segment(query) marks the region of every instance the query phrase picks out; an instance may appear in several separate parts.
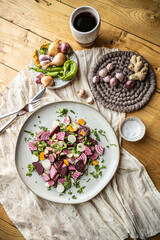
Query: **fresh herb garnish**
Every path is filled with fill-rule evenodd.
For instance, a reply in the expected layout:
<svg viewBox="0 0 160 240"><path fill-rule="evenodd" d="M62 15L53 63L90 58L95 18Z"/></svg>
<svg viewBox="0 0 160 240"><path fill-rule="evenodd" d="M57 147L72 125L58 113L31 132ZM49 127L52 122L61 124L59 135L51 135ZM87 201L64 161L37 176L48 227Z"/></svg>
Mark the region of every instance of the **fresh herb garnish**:
<svg viewBox="0 0 160 240"><path fill-rule="evenodd" d="M93 165L93 160L90 158L89 157L88 163L89 165Z"/></svg>
<svg viewBox="0 0 160 240"><path fill-rule="evenodd" d="M62 117L67 115L68 111L68 109L62 108L60 108L59 111L59 116L57 117Z"/></svg>
<svg viewBox="0 0 160 240"><path fill-rule="evenodd" d="M48 128L41 126L38 127L45 132L49 129Z"/></svg>
<svg viewBox="0 0 160 240"><path fill-rule="evenodd" d="M82 188L81 186L77 192L78 193L80 194L83 193L83 189L87 186L83 186Z"/></svg>
<svg viewBox="0 0 160 240"><path fill-rule="evenodd" d="M90 177L86 182L88 182L92 179Z"/></svg>
<svg viewBox="0 0 160 240"><path fill-rule="evenodd" d="M90 174L95 178L97 178L102 175L102 173L101 169L106 168L106 166L102 165L101 167L98 165L95 166L95 171L91 172Z"/></svg>
<svg viewBox="0 0 160 240"><path fill-rule="evenodd" d="M73 194L72 199L76 199L78 198L74 195Z"/></svg>
<svg viewBox="0 0 160 240"><path fill-rule="evenodd" d="M39 155L38 151L31 151L32 154L38 157Z"/></svg>
<svg viewBox="0 0 160 240"><path fill-rule="evenodd" d="M41 121L38 122L41 124Z"/></svg>
<svg viewBox="0 0 160 240"><path fill-rule="evenodd" d="M105 162L104 161L104 159L102 157L101 163Z"/></svg>
<svg viewBox="0 0 160 240"><path fill-rule="evenodd" d="M100 132L98 133L105 137L106 140L108 141L108 140L105 134L105 130L104 132L101 128L98 132Z"/></svg>
<svg viewBox="0 0 160 240"><path fill-rule="evenodd" d="M67 175L69 176L65 176L65 181L63 185L66 191L67 190L71 187L71 181L70 174Z"/></svg>
<svg viewBox="0 0 160 240"><path fill-rule="evenodd" d="M33 133L30 131L25 130L23 131L29 134L33 137L34 137L34 133Z"/></svg>
<svg viewBox="0 0 160 240"><path fill-rule="evenodd" d="M35 168L32 164L28 164L28 173L27 171L26 176L32 176L31 172L33 172Z"/></svg>
<svg viewBox="0 0 160 240"><path fill-rule="evenodd" d="M67 192L69 193L67 194L72 195L72 192L70 191Z"/></svg>
<svg viewBox="0 0 160 240"><path fill-rule="evenodd" d="M59 196L63 196L63 193L60 193Z"/></svg>
<svg viewBox="0 0 160 240"><path fill-rule="evenodd" d="M74 114L76 113L72 110L69 111L72 112Z"/></svg>
<svg viewBox="0 0 160 240"><path fill-rule="evenodd" d="M113 146L117 147L117 145L115 144L110 144L110 146Z"/></svg>
<svg viewBox="0 0 160 240"><path fill-rule="evenodd" d="M37 117L40 118L40 116Z"/></svg>
<svg viewBox="0 0 160 240"><path fill-rule="evenodd" d="M80 186L79 181L76 181L72 184L77 188L81 187Z"/></svg>
<svg viewBox="0 0 160 240"><path fill-rule="evenodd" d="M100 141L100 138L97 132L97 128L96 127L94 131L94 129L90 132L93 133L96 138L97 141Z"/></svg>
<svg viewBox="0 0 160 240"><path fill-rule="evenodd" d="M108 144L106 147L109 149L109 148Z"/></svg>

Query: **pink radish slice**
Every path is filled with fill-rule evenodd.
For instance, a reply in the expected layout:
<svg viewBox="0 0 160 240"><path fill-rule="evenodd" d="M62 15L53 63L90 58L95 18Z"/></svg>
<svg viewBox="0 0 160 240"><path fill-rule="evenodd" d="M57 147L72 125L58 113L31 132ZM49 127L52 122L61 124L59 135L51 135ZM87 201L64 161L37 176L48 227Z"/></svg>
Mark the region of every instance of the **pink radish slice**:
<svg viewBox="0 0 160 240"><path fill-rule="evenodd" d="M58 126L51 132L49 137L52 137L54 134L59 132L60 131L60 127Z"/></svg>
<svg viewBox="0 0 160 240"><path fill-rule="evenodd" d="M92 155L92 153L91 149L87 146L85 144L85 154L88 155Z"/></svg>
<svg viewBox="0 0 160 240"><path fill-rule="evenodd" d="M36 151L37 149L37 147L33 144L35 143L29 142L28 141L28 146L30 151Z"/></svg>
<svg viewBox="0 0 160 240"><path fill-rule="evenodd" d="M48 183L51 187L52 186L56 183L52 180L49 180Z"/></svg>
<svg viewBox="0 0 160 240"><path fill-rule="evenodd" d="M63 141L65 136L65 132L58 132L56 138L56 139L61 140Z"/></svg>
<svg viewBox="0 0 160 240"><path fill-rule="evenodd" d="M44 132L45 131L41 131L36 135L35 140L39 141L41 136Z"/></svg>
<svg viewBox="0 0 160 240"><path fill-rule="evenodd" d="M41 136L41 140L49 140L50 132L51 131L48 131L44 132Z"/></svg>
<svg viewBox="0 0 160 240"><path fill-rule="evenodd" d="M57 171L53 165L52 164L50 171L50 176L52 180L56 175L57 173Z"/></svg>
<svg viewBox="0 0 160 240"><path fill-rule="evenodd" d="M93 155L91 157L92 160L96 160L98 158L98 154L97 153L93 153Z"/></svg>
<svg viewBox="0 0 160 240"><path fill-rule="evenodd" d="M50 153L49 158L49 159L52 164L55 160L55 158L52 153L51 155Z"/></svg>
<svg viewBox="0 0 160 240"><path fill-rule="evenodd" d="M75 172L70 176L76 180L82 173L77 171Z"/></svg>
<svg viewBox="0 0 160 240"><path fill-rule="evenodd" d="M62 184L64 184L65 180L65 178L59 178L58 181L59 182Z"/></svg>
<svg viewBox="0 0 160 240"><path fill-rule="evenodd" d="M70 124L71 120L69 116L65 117L62 121L62 123L66 126Z"/></svg>
<svg viewBox="0 0 160 240"><path fill-rule="evenodd" d="M49 179L50 181L50 178L48 174L46 173L42 173L41 178L42 176L42 178L46 183Z"/></svg>
<svg viewBox="0 0 160 240"><path fill-rule="evenodd" d="M69 165L68 168L69 171L71 171L74 170L72 171L76 170L75 166L73 165Z"/></svg>
<svg viewBox="0 0 160 240"><path fill-rule="evenodd" d="M103 155L104 149L104 147L97 145L95 145L95 148L96 152L100 154L101 155Z"/></svg>
<svg viewBox="0 0 160 240"><path fill-rule="evenodd" d="M77 161L82 160L83 160L84 164L85 165L87 161L87 155L86 157L85 153L82 153L78 159L77 160Z"/></svg>
<svg viewBox="0 0 160 240"><path fill-rule="evenodd" d="M33 162L32 164L35 168L38 174L41 175L43 173L44 169L42 165L38 162Z"/></svg>

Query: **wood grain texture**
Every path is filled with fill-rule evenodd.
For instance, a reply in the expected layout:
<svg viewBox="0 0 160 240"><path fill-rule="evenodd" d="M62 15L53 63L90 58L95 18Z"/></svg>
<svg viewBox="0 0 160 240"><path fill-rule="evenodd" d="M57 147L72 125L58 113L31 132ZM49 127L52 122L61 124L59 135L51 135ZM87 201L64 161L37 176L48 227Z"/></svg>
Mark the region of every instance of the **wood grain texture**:
<svg viewBox="0 0 160 240"><path fill-rule="evenodd" d="M125 0L105 0L101 1L83 0L79 0L75 1L71 0L61 0L61 2L74 7L75 8L80 6L87 5L94 7L100 14L102 21L110 24L135 35L158 45L160 45L160 2L152 0L131 0L133 1Z"/></svg>
<svg viewBox="0 0 160 240"><path fill-rule="evenodd" d="M42 0L38 3L32 0L24 1L19 0L11 1L1 0L0 4L1 8L0 29L1 34L0 43L0 89L7 85L21 69L25 68L29 63L34 49L47 41L51 41L57 38L67 41L73 46L74 50L81 50L82 48L74 41L69 28L69 17L75 7L88 4L96 8L100 13L102 20L100 33L94 45L95 47L104 46L111 48L118 48L121 50L134 51L144 56L151 64L157 76L157 91L153 96L148 104L139 111L127 115L140 117L145 124L147 128L146 136L143 140L137 143L131 143L123 141L124 148L136 157L143 163L156 186L159 191L160 189L160 129L159 125L160 121L160 65L159 59L160 45L159 1L151 1L147 0L137 1L121 0L89 1L80 1L66 0L58 1L52 0L52 5L48 7ZM1 205L0 206L0 240L5 240L24 239L20 233L9 219ZM156 236L149 239L153 240L160 240L160 233Z"/></svg>

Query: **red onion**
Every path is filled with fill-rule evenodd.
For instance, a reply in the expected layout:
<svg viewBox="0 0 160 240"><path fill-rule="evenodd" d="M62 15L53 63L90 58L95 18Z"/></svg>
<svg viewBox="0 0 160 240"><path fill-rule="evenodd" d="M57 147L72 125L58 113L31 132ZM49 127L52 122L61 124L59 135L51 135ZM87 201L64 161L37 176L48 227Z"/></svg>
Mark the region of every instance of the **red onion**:
<svg viewBox="0 0 160 240"><path fill-rule="evenodd" d="M52 61L49 60L43 60L45 61L40 61L41 66L44 66Z"/></svg>
<svg viewBox="0 0 160 240"><path fill-rule="evenodd" d="M104 78L103 77L103 81L109 83L111 79L111 77L112 76L108 75Z"/></svg>
<svg viewBox="0 0 160 240"><path fill-rule="evenodd" d="M48 55L40 55L39 57L39 61L51 60L50 56Z"/></svg>
<svg viewBox="0 0 160 240"><path fill-rule="evenodd" d="M110 79L110 84L111 88L112 86L116 86L117 84L117 79L114 77Z"/></svg>
<svg viewBox="0 0 160 240"><path fill-rule="evenodd" d="M98 83L99 81L99 76L94 76L92 80L93 82L94 83Z"/></svg>
<svg viewBox="0 0 160 240"><path fill-rule="evenodd" d="M36 78L35 81L35 83L40 84L41 84L41 79L40 78Z"/></svg>
<svg viewBox="0 0 160 240"><path fill-rule="evenodd" d="M60 47L60 51L64 54L69 54L67 55L71 54L72 50L71 46L67 43L62 43Z"/></svg>
<svg viewBox="0 0 160 240"><path fill-rule="evenodd" d="M130 89L131 88L134 86L135 82L131 80L128 80L125 84L126 88Z"/></svg>

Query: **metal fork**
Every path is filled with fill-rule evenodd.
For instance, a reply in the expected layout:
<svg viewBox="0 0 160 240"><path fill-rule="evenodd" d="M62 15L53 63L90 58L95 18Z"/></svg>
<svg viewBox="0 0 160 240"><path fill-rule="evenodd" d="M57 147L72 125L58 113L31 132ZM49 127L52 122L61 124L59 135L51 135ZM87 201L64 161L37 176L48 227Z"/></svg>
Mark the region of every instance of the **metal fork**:
<svg viewBox="0 0 160 240"><path fill-rule="evenodd" d="M0 129L0 134L4 132L9 125L17 118L20 116L22 116L27 112L31 112L37 109L40 105L40 101L38 100L35 101L31 103L26 104L23 108L19 110L14 112L15 113L17 114L12 118L1 128ZM12 114L7 115L9 116ZM12 113L13 115L13 112Z"/></svg>

